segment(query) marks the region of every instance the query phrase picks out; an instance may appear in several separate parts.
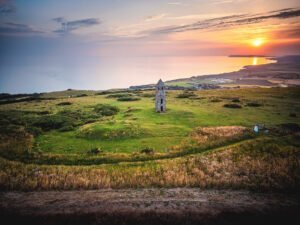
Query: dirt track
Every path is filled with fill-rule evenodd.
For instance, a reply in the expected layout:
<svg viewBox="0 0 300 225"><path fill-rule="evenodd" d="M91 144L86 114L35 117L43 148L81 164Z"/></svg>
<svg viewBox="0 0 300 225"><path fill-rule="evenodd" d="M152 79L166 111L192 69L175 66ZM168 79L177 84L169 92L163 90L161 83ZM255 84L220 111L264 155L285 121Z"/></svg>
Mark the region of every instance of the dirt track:
<svg viewBox="0 0 300 225"><path fill-rule="evenodd" d="M216 190L202 191L198 189L184 188L178 188L176 189L137 189L113 190L48 192L4 192L0 193L0 216L4 219L9 219L10 224L30 223L33 224L121 224L163 224L266 224L270 222L274 224L293 224L293 221L299 213L299 196L294 195L254 193L243 191L218 191Z"/></svg>

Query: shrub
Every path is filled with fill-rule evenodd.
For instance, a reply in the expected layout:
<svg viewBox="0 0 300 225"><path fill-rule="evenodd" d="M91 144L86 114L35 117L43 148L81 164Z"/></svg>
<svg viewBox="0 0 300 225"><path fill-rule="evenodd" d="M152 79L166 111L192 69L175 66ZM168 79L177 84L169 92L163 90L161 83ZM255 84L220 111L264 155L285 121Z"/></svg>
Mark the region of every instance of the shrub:
<svg viewBox="0 0 300 225"><path fill-rule="evenodd" d="M290 113L289 116L292 117L297 117L296 113Z"/></svg>
<svg viewBox="0 0 300 225"><path fill-rule="evenodd" d="M145 147L147 148L142 149L140 152L144 154L150 154L148 155L153 154L154 154L154 149L149 147Z"/></svg>
<svg viewBox="0 0 300 225"><path fill-rule="evenodd" d="M14 137L22 136L24 133L23 127L18 125L12 124L7 124L3 126L1 123L0 128L0 137L1 135L10 136L16 136Z"/></svg>
<svg viewBox="0 0 300 225"><path fill-rule="evenodd" d="M241 102L240 101L240 99L236 98L232 100L232 102L237 103Z"/></svg>
<svg viewBox="0 0 300 225"><path fill-rule="evenodd" d="M72 105L72 103L70 102L62 102L57 104L59 106L61 106Z"/></svg>
<svg viewBox="0 0 300 225"><path fill-rule="evenodd" d="M107 91L103 91L101 92L95 93L95 95L105 95L110 93L112 92Z"/></svg>
<svg viewBox="0 0 300 225"><path fill-rule="evenodd" d="M103 152L100 148L93 148L91 149L86 153L96 155Z"/></svg>
<svg viewBox="0 0 300 225"><path fill-rule="evenodd" d="M300 126L296 123L283 123L285 124L280 124L279 127L281 130L287 133L289 133L300 132Z"/></svg>
<svg viewBox="0 0 300 225"><path fill-rule="evenodd" d="M66 125L59 129L59 130L63 132L67 131L71 131L75 129L75 127L74 126L69 124L70 125Z"/></svg>
<svg viewBox="0 0 300 225"><path fill-rule="evenodd" d="M33 125L40 128L44 131L49 131L53 129L60 129L64 127L72 125L73 122L71 118L65 116L59 115L46 115L48 116L43 116L39 118L35 119L37 120L33 122Z"/></svg>
<svg viewBox="0 0 300 225"><path fill-rule="evenodd" d="M42 134L43 132L41 128L37 127L29 126L31 127L26 128L26 131L34 136L37 136Z"/></svg>
<svg viewBox="0 0 300 225"><path fill-rule="evenodd" d="M152 97L155 97L155 94L153 93L143 93L139 95L142 97L148 97L146 98L150 97L148 98Z"/></svg>
<svg viewBox="0 0 300 225"><path fill-rule="evenodd" d="M50 114L50 111L41 111L36 113L39 115L45 115Z"/></svg>
<svg viewBox="0 0 300 225"><path fill-rule="evenodd" d="M62 111L61 111L57 114L59 115L70 118L72 121L72 126L74 127L88 123L94 122L101 117L102 117L102 114L99 115L98 113L87 112L79 110L73 111L75 110L64 110Z"/></svg>
<svg viewBox="0 0 300 225"><path fill-rule="evenodd" d="M93 123L97 121L97 119L93 118L88 118L85 122L84 120L84 124L88 124Z"/></svg>
<svg viewBox="0 0 300 225"><path fill-rule="evenodd" d="M229 108L233 108L237 109L238 108L242 108L242 106L238 104L224 104L224 106L222 107Z"/></svg>
<svg viewBox="0 0 300 225"><path fill-rule="evenodd" d="M258 107L262 106L262 104L255 102L249 102L251 103L247 103L246 106L253 107Z"/></svg>
<svg viewBox="0 0 300 225"><path fill-rule="evenodd" d="M188 98L196 96L194 93L195 92L185 91L184 92L178 95L177 94L177 98Z"/></svg>
<svg viewBox="0 0 300 225"><path fill-rule="evenodd" d="M134 96L132 94L128 93L114 93L116 94L111 94L106 97L107 98L118 98L129 97Z"/></svg>
<svg viewBox="0 0 300 225"><path fill-rule="evenodd" d="M78 95L74 96L76 97L85 97L89 95L86 94L80 94Z"/></svg>
<svg viewBox="0 0 300 225"><path fill-rule="evenodd" d="M219 99L212 99L211 102L218 103L216 102L221 102L223 100Z"/></svg>
<svg viewBox="0 0 300 225"><path fill-rule="evenodd" d="M137 101L141 99L137 97L136 97L121 97L116 100L121 101Z"/></svg>
<svg viewBox="0 0 300 225"><path fill-rule="evenodd" d="M119 108L118 107L105 104L99 104L94 107L94 111L102 115L103 116L111 116L115 115L119 112Z"/></svg>

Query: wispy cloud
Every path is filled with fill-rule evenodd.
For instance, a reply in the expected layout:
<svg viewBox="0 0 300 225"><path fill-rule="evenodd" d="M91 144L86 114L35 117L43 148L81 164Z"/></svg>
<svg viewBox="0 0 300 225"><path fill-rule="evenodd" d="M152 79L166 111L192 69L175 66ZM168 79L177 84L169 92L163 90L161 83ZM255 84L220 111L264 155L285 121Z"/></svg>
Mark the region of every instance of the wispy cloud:
<svg viewBox="0 0 300 225"><path fill-rule="evenodd" d="M216 14L210 13L208 14L192 14L180 16L171 16L166 18L166 19L171 20L182 20L180 21L187 20L194 20L192 21L201 20L199 19L204 20L216 18L221 18L229 16L232 16L228 14ZM242 15L241 13L240 15Z"/></svg>
<svg viewBox="0 0 300 225"><path fill-rule="evenodd" d="M168 2L167 5L177 7L183 7L191 5L190 4L186 2L176 1L177 2L173 1L175 2Z"/></svg>
<svg viewBox="0 0 300 225"><path fill-rule="evenodd" d="M211 4L217 5L224 4L239 3L248 1L250 0L213 0L215 1L211 1Z"/></svg>
<svg viewBox="0 0 300 225"><path fill-rule="evenodd" d="M177 25L158 28L148 31L143 31L152 34L161 34L181 32L189 31L193 30L216 29L224 29L237 26L252 24L259 23L267 20L274 19L285 19L292 18L300 16L300 8L290 8L274 11L258 14L250 14L234 15L203 20L188 24L184 25Z"/></svg>
<svg viewBox="0 0 300 225"><path fill-rule="evenodd" d="M165 17L167 15L165 14L159 14L157 15L149 16L144 20L147 22L149 22L161 19Z"/></svg>
<svg viewBox="0 0 300 225"><path fill-rule="evenodd" d="M29 34L40 34L44 32L35 29L30 26L26 25L27 24L14 23L8 22L10 23L5 23L0 25L0 35L12 35Z"/></svg>
<svg viewBox="0 0 300 225"><path fill-rule="evenodd" d="M61 25L61 28L54 31L54 32L62 34L70 33L72 31L77 30L83 28L89 27L100 24L101 23L98 19L94 18L90 18L78 20L68 21L65 18L61 17L56 17L58 18L54 18L53 20Z"/></svg>
<svg viewBox="0 0 300 225"><path fill-rule="evenodd" d="M183 5L183 3L181 2L169 2L166 4L171 5Z"/></svg>
<svg viewBox="0 0 300 225"><path fill-rule="evenodd" d="M298 24L293 24L286 28L278 29L273 32L273 37L278 38L284 38L295 39L299 39L300 37L300 23Z"/></svg>
<svg viewBox="0 0 300 225"><path fill-rule="evenodd" d="M8 0L0 0L0 14L7 14L16 12L16 7L12 1Z"/></svg>

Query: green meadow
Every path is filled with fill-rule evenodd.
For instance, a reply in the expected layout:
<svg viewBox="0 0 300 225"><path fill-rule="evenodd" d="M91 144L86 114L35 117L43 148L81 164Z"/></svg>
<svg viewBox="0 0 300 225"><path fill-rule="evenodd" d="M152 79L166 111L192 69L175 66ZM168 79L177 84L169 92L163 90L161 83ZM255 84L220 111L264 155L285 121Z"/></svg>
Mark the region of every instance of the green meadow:
<svg viewBox="0 0 300 225"><path fill-rule="evenodd" d="M63 93L57 93L57 99L42 101L38 103L32 103L14 104L5 106L5 110L39 111L38 110L48 111L53 114L66 109L72 111L80 110L92 114L93 106L99 104L108 104L119 107L120 111L116 115L109 117L100 117L94 122L77 127L73 130L64 132L53 130L37 137L35 143L40 151L66 154L71 153L84 153L90 148L97 147L106 152L117 152L128 153L141 150L146 147L150 147L159 152L166 152L168 148L180 143L195 127L202 126L217 126L238 125L250 127L257 123L262 123L268 125L273 125L290 122L297 122L299 118L293 118L288 114L299 112L300 106L298 100L298 89L293 90L285 89L244 89L238 90L198 91L193 98L175 98L183 91L169 91L167 98L167 112L162 114L156 113L154 109L154 101L153 97L141 97L139 101L125 102L118 101L114 98L107 98L107 95L90 95L85 97L75 98L67 98L69 92ZM232 102L235 99L239 99L243 108L239 109L223 108L224 104ZM249 107L245 105L250 102L258 102L263 105L260 107ZM66 101L72 103L72 105L60 106L58 104ZM214 102L214 99L219 99L219 102ZM48 97L46 93L44 97ZM133 94L138 96L141 94Z"/></svg>
<svg viewBox="0 0 300 225"><path fill-rule="evenodd" d="M0 147L1 163L0 183L2 188L34 190L39 189L58 189L118 187L185 186L195 186L208 187L221 186L255 188L270 188L275 183L281 189L292 182L294 187L298 185L299 177L294 173L299 170L299 134L300 88L249 88L243 89L192 91L167 91L167 113L156 113L154 109L154 91L131 91L117 90L104 92L71 90L60 92L44 93L36 99L0 105L1 121L1 143ZM278 170L274 183L257 183L261 178L252 177L247 179L236 174L240 171L250 175L248 162L253 162L251 168L262 174L268 170L274 170L276 163L283 169L289 162L288 171L283 172ZM252 130L255 124L264 124L267 130L255 135ZM291 180L285 184L284 177ZM291 165L295 171L289 171ZM233 173L231 177L225 172Z"/></svg>

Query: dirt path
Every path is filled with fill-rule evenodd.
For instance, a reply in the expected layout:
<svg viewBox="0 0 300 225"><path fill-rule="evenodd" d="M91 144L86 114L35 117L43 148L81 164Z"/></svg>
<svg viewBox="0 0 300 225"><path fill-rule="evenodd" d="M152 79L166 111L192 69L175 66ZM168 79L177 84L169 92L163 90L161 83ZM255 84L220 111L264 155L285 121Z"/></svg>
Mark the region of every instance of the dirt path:
<svg viewBox="0 0 300 225"><path fill-rule="evenodd" d="M294 195L253 193L245 191L224 191L210 190L202 191L198 189L188 188L178 188L176 189L136 189L114 190L81 191L23 192L4 192L0 193L0 216L10 221L10 224L15 224L26 221L32 224L134 224L173 224L212 224L240 224L241 220L246 224L259 224L267 218L271 223L292 221L299 211L299 196Z"/></svg>

